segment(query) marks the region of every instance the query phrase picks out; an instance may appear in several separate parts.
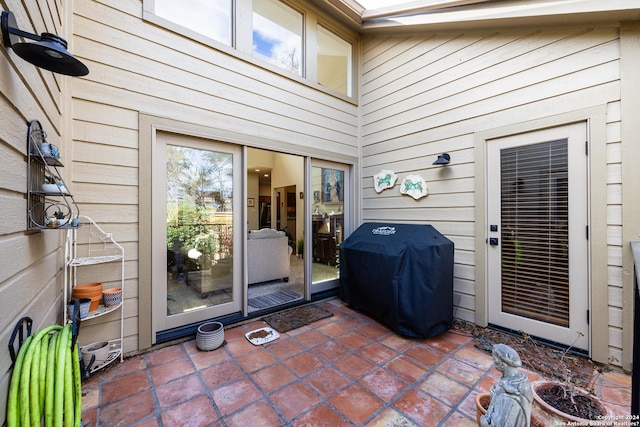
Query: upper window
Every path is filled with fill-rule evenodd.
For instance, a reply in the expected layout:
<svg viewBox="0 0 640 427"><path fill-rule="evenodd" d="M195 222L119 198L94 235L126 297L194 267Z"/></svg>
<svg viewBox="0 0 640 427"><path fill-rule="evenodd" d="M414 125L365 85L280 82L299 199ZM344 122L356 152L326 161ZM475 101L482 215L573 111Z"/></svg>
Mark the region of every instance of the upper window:
<svg viewBox="0 0 640 427"><path fill-rule="evenodd" d="M302 14L280 2L276 0L253 0L253 56L261 59L298 75L302 75L302 48L303 18Z"/></svg>
<svg viewBox="0 0 640 427"><path fill-rule="evenodd" d="M328 30L318 25L317 73L318 77L318 82L324 86L351 97L352 95L352 45Z"/></svg>
<svg viewBox="0 0 640 427"><path fill-rule="evenodd" d="M336 96L353 98L357 87L354 69L357 56L357 34L337 24L333 26L331 19L314 9L309 9L307 3L296 0L144 0L144 18L178 33L257 65L270 64L270 70L301 82L300 77L309 80L314 87L320 88ZM327 19L322 25L318 22Z"/></svg>
<svg viewBox="0 0 640 427"><path fill-rule="evenodd" d="M232 0L219 0L211 1L201 0L188 2L188 7L182 2L172 0L155 0L155 14L163 18L183 26L212 39L230 46L232 45Z"/></svg>

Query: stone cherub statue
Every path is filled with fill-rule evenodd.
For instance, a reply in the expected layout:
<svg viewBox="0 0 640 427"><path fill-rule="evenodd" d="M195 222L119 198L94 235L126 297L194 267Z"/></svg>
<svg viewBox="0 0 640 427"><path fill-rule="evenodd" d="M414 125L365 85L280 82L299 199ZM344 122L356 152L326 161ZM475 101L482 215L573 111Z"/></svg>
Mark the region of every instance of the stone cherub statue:
<svg viewBox="0 0 640 427"><path fill-rule="evenodd" d="M481 416L481 427L529 427L533 397L531 386L527 376L518 370L522 365L521 359L515 350L504 344L495 344L492 352L496 369L502 373L502 377L490 390L491 401L486 414Z"/></svg>

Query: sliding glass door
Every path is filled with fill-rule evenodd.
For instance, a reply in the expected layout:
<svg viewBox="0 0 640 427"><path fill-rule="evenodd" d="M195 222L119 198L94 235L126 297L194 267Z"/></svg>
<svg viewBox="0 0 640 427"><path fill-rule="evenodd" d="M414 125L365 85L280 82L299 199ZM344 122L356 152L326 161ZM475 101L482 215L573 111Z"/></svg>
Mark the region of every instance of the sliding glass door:
<svg viewBox="0 0 640 427"><path fill-rule="evenodd" d="M154 160L158 170L154 177L154 210L152 214L154 225L153 287L154 315L154 324L156 331L166 330L240 311L242 301L239 247L240 226L241 162L241 149L237 146L190 137L159 133Z"/></svg>
<svg viewBox="0 0 640 427"><path fill-rule="evenodd" d="M347 212L347 206L349 183L349 165L317 161L313 161L311 169L311 187L312 191L311 210L311 271L312 280L311 293L321 292L338 286L340 257L340 246L345 236L345 226L349 226L345 220Z"/></svg>

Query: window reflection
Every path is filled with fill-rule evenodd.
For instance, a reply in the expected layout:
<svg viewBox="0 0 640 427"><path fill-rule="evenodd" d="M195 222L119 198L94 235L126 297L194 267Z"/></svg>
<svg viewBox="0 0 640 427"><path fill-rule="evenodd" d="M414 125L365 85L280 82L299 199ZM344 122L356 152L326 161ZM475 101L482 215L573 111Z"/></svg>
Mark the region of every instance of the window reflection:
<svg viewBox="0 0 640 427"><path fill-rule="evenodd" d="M312 212L312 252L313 259L312 267L313 283L322 282L337 279L339 275L339 247L343 240L344 218L344 171L339 169L312 167L312 189L313 193Z"/></svg>
<svg viewBox="0 0 640 427"><path fill-rule="evenodd" d="M176 314L232 301L232 240L233 218L232 205L233 195L232 154L167 145L167 277L167 309L169 315Z"/></svg>
<svg viewBox="0 0 640 427"><path fill-rule="evenodd" d="M232 0L217 0L213 1L205 0L193 0L186 2L171 0L155 0L155 14L168 20L227 45L231 46L232 42Z"/></svg>
<svg viewBox="0 0 640 427"><path fill-rule="evenodd" d="M352 45L323 27L319 26L318 29L318 54L317 52L318 81L321 85L349 96L352 96L352 49Z"/></svg>
<svg viewBox="0 0 640 427"><path fill-rule="evenodd" d="M302 30L303 26L302 14L276 0L253 0L253 56L299 75L302 75Z"/></svg>

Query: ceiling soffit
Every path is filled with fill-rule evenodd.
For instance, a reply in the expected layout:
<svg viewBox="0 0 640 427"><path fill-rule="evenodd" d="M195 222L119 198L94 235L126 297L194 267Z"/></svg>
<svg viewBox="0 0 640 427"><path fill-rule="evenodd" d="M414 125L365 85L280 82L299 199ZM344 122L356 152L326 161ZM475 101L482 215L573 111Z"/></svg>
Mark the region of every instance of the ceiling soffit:
<svg viewBox="0 0 640 427"><path fill-rule="evenodd" d="M312 0L317 4L334 15L349 26L363 33L376 33L430 31L437 31L507 27L530 25L604 24L625 21L640 20L640 3L636 0L447 0L428 0L407 2L399 5L373 9L366 9L354 0Z"/></svg>

